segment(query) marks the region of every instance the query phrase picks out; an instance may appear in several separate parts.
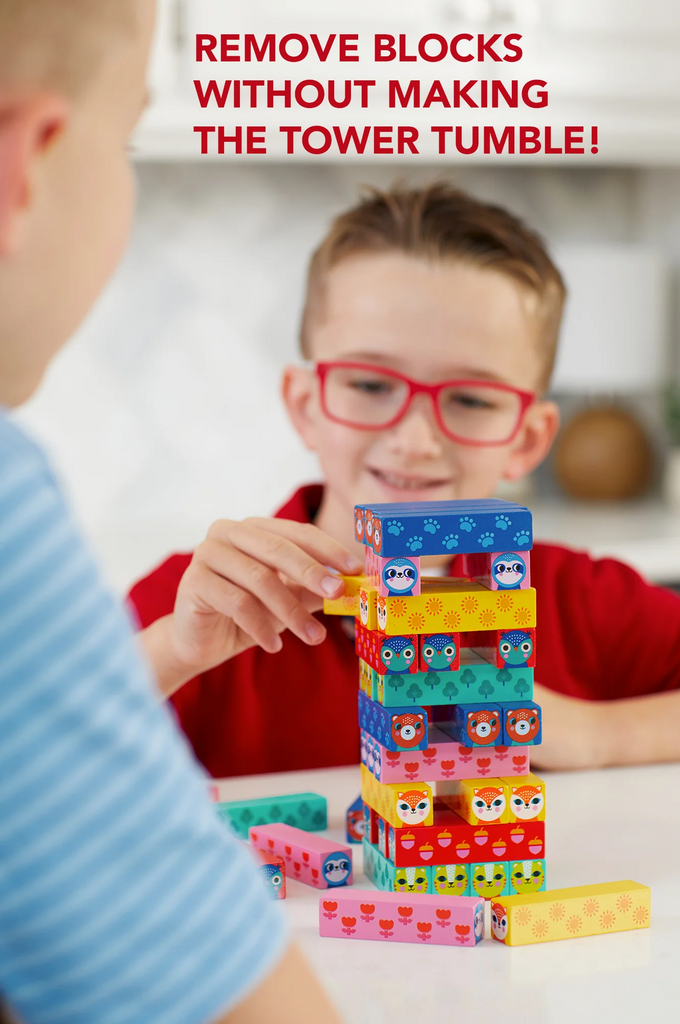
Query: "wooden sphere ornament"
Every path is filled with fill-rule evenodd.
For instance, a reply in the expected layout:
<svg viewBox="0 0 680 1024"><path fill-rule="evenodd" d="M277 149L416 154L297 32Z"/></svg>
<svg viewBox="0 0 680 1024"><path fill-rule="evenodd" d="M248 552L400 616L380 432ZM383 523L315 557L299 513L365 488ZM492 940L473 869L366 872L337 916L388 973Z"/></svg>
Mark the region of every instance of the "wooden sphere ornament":
<svg viewBox="0 0 680 1024"><path fill-rule="evenodd" d="M574 416L561 431L556 448L555 468L558 481L566 493L574 498L590 501L614 501L639 496L650 483L653 465L653 452L649 441L639 421L630 413L620 408L612 406L587 409Z"/></svg>

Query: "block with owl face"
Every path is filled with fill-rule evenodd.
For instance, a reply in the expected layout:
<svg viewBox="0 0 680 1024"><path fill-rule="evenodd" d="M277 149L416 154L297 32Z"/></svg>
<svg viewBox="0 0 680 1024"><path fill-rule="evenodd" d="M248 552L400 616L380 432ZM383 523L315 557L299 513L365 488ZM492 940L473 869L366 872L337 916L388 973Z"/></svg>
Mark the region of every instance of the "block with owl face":
<svg viewBox="0 0 680 1024"><path fill-rule="evenodd" d="M421 573L420 558L416 556L389 558L382 558L369 549L366 555L366 577L370 585L382 596L415 596L421 593Z"/></svg>
<svg viewBox="0 0 680 1024"><path fill-rule="evenodd" d="M502 720L499 705L488 703L478 705L466 703L436 708L437 719L434 724L443 732L456 742L467 747L492 747L503 745Z"/></svg>
<svg viewBox="0 0 680 1024"><path fill-rule="evenodd" d="M365 809L360 794L346 811L346 839L348 843L361 843L366 831Z"/></svg>
<svg viewBox="0 0 680 1024"><path fill-rule="evenodd" d="M283 858L274 853L261 850L248 845L249 852L260 866L260 871L266 886L268 893L272 899L286 899L286 881L285 864Z"/></svg>
<svg viewBox="0 0 680 1024"><path fill-rule="evenodd" d="M423 707L387 708L369 698L360 690L358 696L359 720L360 729L365 731L379 745L390 751L410 751L428 749L428 718L427 713Z"/></svg>
<svg viewBox="0 0 680 1024"><path fill-rule="evenodd" d="M361 795L364 802L389 824L396 829L409 828L418 828L433 824L433 797L431 785L425 783L411 784L407 782L399 784L382 784L373 776L365 765L361 765Z"/></svg>
<svg viewBox="0 0 680 1024"><path fill-rule="evenodd" d="M417 674L419 670L418 647L418 636L414 634L406 634L399 636L387 636L379 631L366 628L358 621L355 625L355 650L358 656L376 672L381 675L396 675Z"/></svg>
<svg viewBox="0 0 680 1024"><path fill-rule="evenodd" d="M509 747L514 746L533 746L540 745L542 738L542 712L540 706L534 703L518 702L499 702L502 730L502 745Z"/></svg>
<svg viewBox="0 0 680 1024"><path fill-rule="evenodd" d="M425 673L432 672L454 672L460 669L460 633L433 633L420 635L420 671Z"/></svg>
<svg viewBox="0 0 680 1024"><path fill-rule="evenodd" d="M536 663L536 630L533 626L519 629L501 630L477 630L461 634L461 643L464 648L469 648L498 669L524 670L534 668Z"/></svg>

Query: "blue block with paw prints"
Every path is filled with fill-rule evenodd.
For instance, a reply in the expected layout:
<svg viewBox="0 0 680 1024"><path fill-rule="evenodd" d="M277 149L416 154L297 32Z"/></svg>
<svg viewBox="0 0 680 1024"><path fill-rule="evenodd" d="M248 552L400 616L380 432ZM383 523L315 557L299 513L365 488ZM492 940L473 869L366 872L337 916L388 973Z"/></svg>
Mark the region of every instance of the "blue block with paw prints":
<svg viewBox="0 0 680 1024"><path fill-rule="evenodd" d="M400 557L483 552L529 551L533 544L532 514L526 507L499 499L481 499L444 502L403 504L384 503L355 506L356 538L382 557Z"/></svg>

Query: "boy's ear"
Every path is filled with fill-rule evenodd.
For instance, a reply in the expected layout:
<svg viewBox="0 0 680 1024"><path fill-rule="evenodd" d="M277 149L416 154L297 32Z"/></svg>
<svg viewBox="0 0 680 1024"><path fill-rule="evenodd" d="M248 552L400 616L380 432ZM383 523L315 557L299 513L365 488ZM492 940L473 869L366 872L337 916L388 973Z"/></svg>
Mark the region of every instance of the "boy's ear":
<svg viewBox="0 0 680 1024"><path fill-rule="evenodd" d="M19 248L24 224L33 202L36 182L37 164L67 125L69 112L67 100L57 95L41 94L3 100L0 96L0 259L11 255Z"/></svg>
<svg viewBox="0 0 680 1024"><path fill-rule="evenodd" d="M519 480L533 471L548 455L560 426L559 408L555 402L540 399L529 408L518 435L510 447L508 459L502 473L503 478L509 480Z"/></svg>
<svg viewBox="0 0 680 1024"><path fill-rule="evenodd" d="M314 427L318 413L317 390L318 386L316 377L313 371L302 367L289 365L285 368L282 383L282 397L292 423L307 449L312 451L316 450L314 431Z"/></svg>

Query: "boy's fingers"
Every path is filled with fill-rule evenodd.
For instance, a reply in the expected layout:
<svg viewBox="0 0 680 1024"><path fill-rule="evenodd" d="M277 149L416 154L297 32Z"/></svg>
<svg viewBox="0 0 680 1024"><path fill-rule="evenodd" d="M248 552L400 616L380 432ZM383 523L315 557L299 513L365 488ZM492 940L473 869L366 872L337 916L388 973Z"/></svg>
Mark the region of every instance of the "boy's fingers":
<svg viewBox="0 0 680 1024"><path fill-rule="evenodd" d="M213 572L206 564L202 563L197 566L192 583L192 588L201 602L229 619L258 645L270 653L277 653L281 648L280 632L282 626L253 595Z"/></svg>
<svg viewBox="0 0 680 1024"><path fill-rule="evenodd" d="M287 628L307 644L317 644L325 640L326 630L309 612L292 591L279 577L276 571L230 544L208 538L197 551L197 557L207 565L211 571L255 598L276 618L283 628Z"/></svg>
<svg viewBox="0 0 680 1024"><path fill-rule="evenodd" d="M218 530L217 535L223 537L240 546L239 539L248 536L256 536L263 544L262 550L268 551L276 560L283 549L278 545L285 541L304 552L322 566L329 566L341 573L354 574L363 573L364 564L341 544L311 524L304 524L282 519L250 518L242 522L224 521L215 524L209 533L211 537L213 528ZM275 561L274 568L280 569L293 577L284 566ZM306 581L298 580L306 585Z"/></svg>

